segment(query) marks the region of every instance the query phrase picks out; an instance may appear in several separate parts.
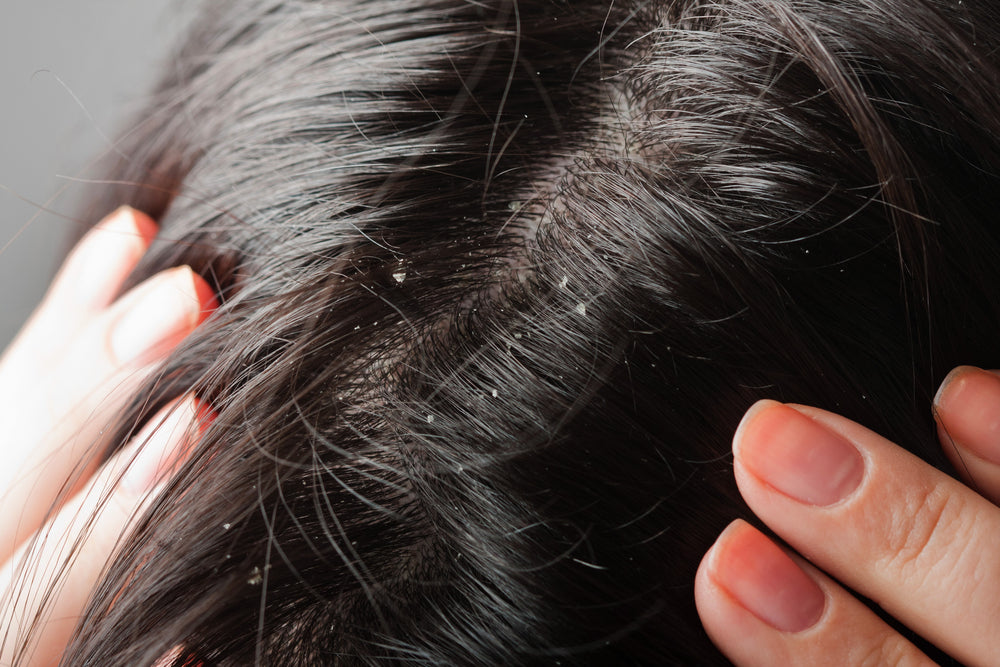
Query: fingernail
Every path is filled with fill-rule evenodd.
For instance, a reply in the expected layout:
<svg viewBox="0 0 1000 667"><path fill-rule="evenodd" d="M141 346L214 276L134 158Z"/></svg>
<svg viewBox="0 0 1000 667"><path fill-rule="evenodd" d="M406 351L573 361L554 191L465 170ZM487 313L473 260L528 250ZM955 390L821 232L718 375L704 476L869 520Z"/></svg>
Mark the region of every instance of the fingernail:
<svg viewBox="0 0 1000 667"><path fill-rule="evenodd" d="M964 365L955 369L946 377L935 398L935 415L944 440L950 439L988 462L1000 464L1000 377L991 372Z"/></svg>
<svg viewBox="0 0 1000 667"><path fill-rule="evenodd" d="M180 664L184 667L204 667L204 663L193 655L182 646L176 646L158 660L152 667L171 667L176 664Z"/></svg>
<svg viewBox="0 0 1000 667"><path fill-rule="evenodd" d="M123 474L120 484L123 489L136 496L144 494L168 477L186 458L189 444L194 440L199 429L197 425L205 413L200 403L191 396L177 403L171 404L162 409L132 440L139 449Z"/></svg>
<svg viewBox="0 0 1000 667"><path fill-rule="evenodd" d="M737 462L753 475L780 492L803 503L818 506L829 506L848 496L861 482L864 472L864 462L859 452L851 443L791 407L772 401L762 401L754 405L743 418L734 440L734 451Z"/></svg>
<svg viewBox="0 0 1000 667"><path fill-rule="evenodd" d="M825 596L821 588L781 549L756 529L742 521L736 521L724 531L712 549L709 574L714 581L742 606L755 616L775 629L786 632L800 632L813 626L822 615L825 605Z"/></svg>
<svg viewBox="0 0 1000 667"><path fill-rule="evenodd" d="M215 305L214 295L210 287L188 267L184 266L163 272L138 288L135 294L125 297L130 300L127 309L113 326L110 338L110 346L118 362L124 363L153 356L190 333Z"/></svg>

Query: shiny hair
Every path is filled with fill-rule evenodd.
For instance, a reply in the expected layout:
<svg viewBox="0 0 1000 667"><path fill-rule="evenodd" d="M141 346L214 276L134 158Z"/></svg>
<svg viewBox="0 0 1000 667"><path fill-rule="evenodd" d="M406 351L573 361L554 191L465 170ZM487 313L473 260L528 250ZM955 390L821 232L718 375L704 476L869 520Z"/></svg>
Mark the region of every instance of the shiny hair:
<svg viewBox="0 0 1000 667"><path fill-rule="evenodd" d="M174 354L120 419L121 436L171 398L193 388L218 414L190 459L141 522L95 592L63 664L150 665L179 645L174 664L726 664L700 628L691 593L697 563L723 527L737 515L752 520L731 479L730 437L746 407L763 396L817 405L858 420L942 467L928 408L934 387L957 363L1000 366L1000 226L1000 17L996 3L971 0L210 0L121 152L97 198L96 214L127 203L158 218L162 235L133 277L136 282L174 264L189 264L216 288L222 306Z"/></svg>

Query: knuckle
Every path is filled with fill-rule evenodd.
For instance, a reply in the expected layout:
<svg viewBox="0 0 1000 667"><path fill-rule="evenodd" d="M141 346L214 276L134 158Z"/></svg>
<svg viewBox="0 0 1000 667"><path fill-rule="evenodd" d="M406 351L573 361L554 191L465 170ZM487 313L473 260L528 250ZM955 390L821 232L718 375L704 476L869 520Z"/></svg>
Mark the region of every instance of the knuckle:
<svg viewBox="0 0 1000 667"><path fill-rule="evenodd" d="M902 636L889 630L869 646L867 651L851 664L855 664L859 667L913 667L929 665L933 664L918 652L914 646Z"/></svg>
<svg viewBox="0 0 1000 667"><path fill-rule="evenodd" d="M880 562L883 568L896 572L906 578L922 573L926 575L932 565L942 557L941 546L949 544L960 523L957 519L961 513L961 500L952 494L944 493L937 485L909 490L884 530L873 534L879 535L882 542Z"/></svg>

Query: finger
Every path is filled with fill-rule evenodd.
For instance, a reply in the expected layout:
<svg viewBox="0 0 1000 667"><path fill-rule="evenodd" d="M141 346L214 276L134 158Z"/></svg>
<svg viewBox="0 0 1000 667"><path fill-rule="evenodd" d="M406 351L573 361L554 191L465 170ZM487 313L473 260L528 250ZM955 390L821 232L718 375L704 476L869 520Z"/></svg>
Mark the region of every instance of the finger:
<svg viewBox="0 0 1000 667"><path fill-rule="evenodd" d="M968 665L1000 665L1000 647L995 637L995 619L1000 618L1000 530L1000 510L972 490L872 432L844 418L818 409L761 401L746 414L734 440L734 460L737 484L752 510L800 554L853 589L869 597L910 628Z"/></svg>
<svg viewBox="0 0 1000 667"><path fill-rule="evenodd" d="M202 321L216 304L210 287L186 266L160 273L139 286L96 317L67 349L63 363L49 371L52 376L33 379L43 386L56 386L52 393L27 400L12 395L4 398L5 404L22 405L22 411L12 416L6 435L5 468L0 471L0 521L0 559L6 558L19 544L36 530L55 506L82 484L98 465L96 454L104 449L107 426L146 375L137 365L147 363L170 350Z"/></svg>
<svg viewBox="0 0 1000 667"><path fill-rule="evenodd" d="M52 350L60 348L87 319L111 303L128 275L143 255L157 232L156 224L146 215L124 206L99 222L77 245L67 258L41 303L8 350L0 367L30 365L34 368L52 356Z"/></svg>
<svg viewBox="0 0 1000 667"><path fill-rule="evenodd" d="M712 641L737 665L744 667L783 665L804 665L838 667L845 665L894 665L898 667L934 664L924 654L841 587L815 569L788 555L761 533L745 522L736 521L725 530L702 561L695 579L695 598L700 617Z"/></svg>
<svg viewBox="0 0 1000 667"><path fill-rule="evenodd" d="M944 381L935 399L934 410L940 440L946 454L963 480L982 495L997 504L1000 499L1000 375L972 367L959 367L952 371Z"/></svg>
<svg viewBox="0 0 1000 667"><path fill-rule="evenodd" d="M126 206L118 209L99 222L75 247L56 276L46 296L46 300L64 302L60 305L84 309L95 312L109 305L119 293L122 284L144 254L158 231L156 223L144 213Z"/></svg>
<svg viewBox="0 0 1000 667"><path fill-rule="evenodd" d="M12 664L17 659L26 660L24 666L55 665L79 619L93 586L123 537L156 495L157 487L184 458L205 413L194 398L187 399L164 409L125 450L120 453L31 540L0 571L0 589L3 593L0 635L4 639L0 654L0 665Z"/></svg>

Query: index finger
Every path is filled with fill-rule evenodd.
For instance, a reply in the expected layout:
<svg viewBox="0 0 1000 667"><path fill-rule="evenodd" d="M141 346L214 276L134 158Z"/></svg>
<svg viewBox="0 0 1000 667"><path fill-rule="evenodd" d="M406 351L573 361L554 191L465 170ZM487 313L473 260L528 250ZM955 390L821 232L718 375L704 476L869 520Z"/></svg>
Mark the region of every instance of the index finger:
<svg viewBox="0 0 1000 667"><path fill-rule="evenodd" d="M48 338L63 335L67 329L76 329L84 323L87 317L101 310L112 302L125 279L146 251L157 232L157 225L146 214L127 207L122 207L102 220L91 229L70 253L52 282L43 300L4 357L29 356L45 346Z"/></svg>
<svg viewBox="0 0 1000 667"><path fill-rule="evenodd" d="M739 489L753 511L794 548L824 570L882 606L896 618L955 657L969 664L997 664L1000 657L994 627L1000 611L1000 562L994 557L1000 550L1000 510L978 494L875 433L847 419L819 409L765 401L749 410L734 439L735 469Z"/></svg>

